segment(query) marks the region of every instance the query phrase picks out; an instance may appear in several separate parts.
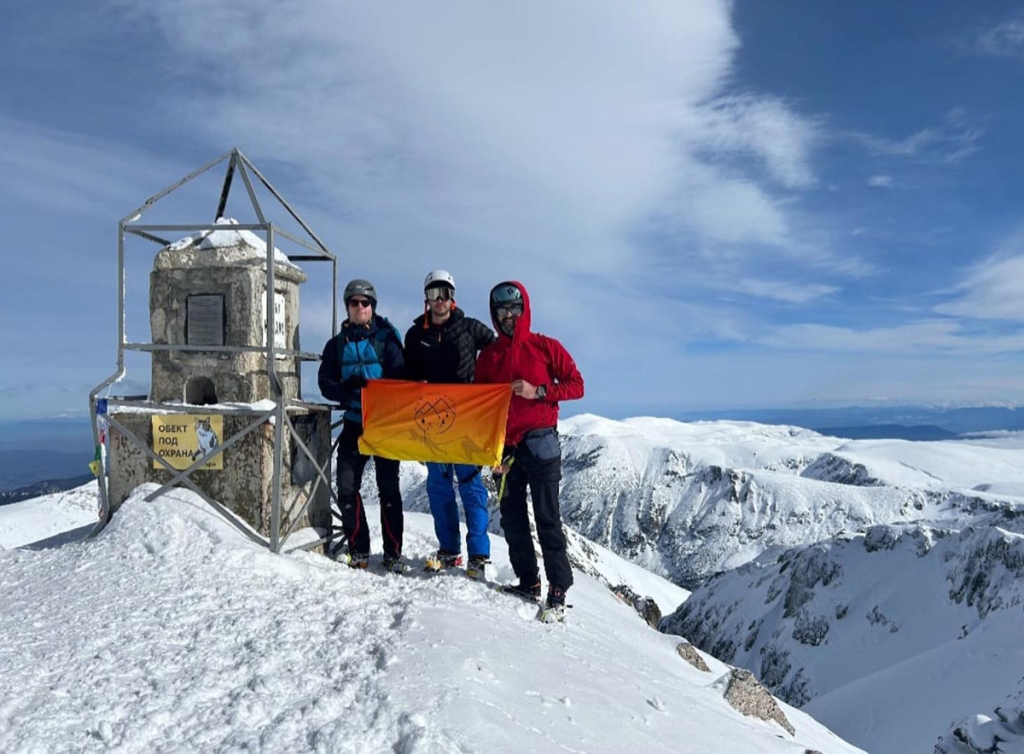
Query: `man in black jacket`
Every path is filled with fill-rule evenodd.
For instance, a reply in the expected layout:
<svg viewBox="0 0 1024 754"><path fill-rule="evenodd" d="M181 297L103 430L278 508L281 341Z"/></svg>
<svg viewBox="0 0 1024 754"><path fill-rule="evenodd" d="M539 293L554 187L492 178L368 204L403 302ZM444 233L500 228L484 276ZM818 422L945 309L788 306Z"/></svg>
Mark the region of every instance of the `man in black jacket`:
<svg viewBox="0 0 1024 754"><path fill-rule="evenodd" d="M478 320L468 317L455 304L455 280L446 270L434 270L427 275L424 285L425 297L425 313L416 319L406 335L406 378L434 383L472 383L478 351L496 340L493 331ZM427 491L439 546L436 555L427 559L427 570L439 570L461 564L461 530L454 486L457 481L467 524L468 574L475 578L484 578L484 566L489 562L487 492L480 475L480 467L461 464L428 463Z"/></svg>

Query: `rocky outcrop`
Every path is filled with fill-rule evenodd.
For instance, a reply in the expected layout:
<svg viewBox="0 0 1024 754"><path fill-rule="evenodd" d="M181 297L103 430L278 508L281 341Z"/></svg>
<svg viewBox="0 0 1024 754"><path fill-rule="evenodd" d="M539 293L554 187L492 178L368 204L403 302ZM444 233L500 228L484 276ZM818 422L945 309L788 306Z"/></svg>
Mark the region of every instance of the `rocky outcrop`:
<svg viewBox="0 0 1024 754"><path fill-rule="evenodd" d="M729 704L743 714L763 720L776 722L791 735L795 735L795 729L786 717L776 701L757 680L749 670L735 668L726 676L724 697Z"/></svg>
<svg viewBox="0 0 1024 754"><path fill-rule="evenodd" d="M677 654L689 664L696 669L702 672L710 672L710 669L698 651L692 645L687 642L681 642L676 647Z"/></svg>
<svg viewBox="0 0 1024 754"><path fill-rule="evenodd" d="M854 486L879 486L883 483L869 473L865 466L842 457L831 453L823 453L800 474L805 478Z"/></svg>
<svg viewBox="0 0 1024 754"><path fill-rule="evenodd" d="M610 589L622 601L634 608L640 617L652 628L657 629L662 617L662 612L653 597L640 595L626 584L621 584Z"/></svg>

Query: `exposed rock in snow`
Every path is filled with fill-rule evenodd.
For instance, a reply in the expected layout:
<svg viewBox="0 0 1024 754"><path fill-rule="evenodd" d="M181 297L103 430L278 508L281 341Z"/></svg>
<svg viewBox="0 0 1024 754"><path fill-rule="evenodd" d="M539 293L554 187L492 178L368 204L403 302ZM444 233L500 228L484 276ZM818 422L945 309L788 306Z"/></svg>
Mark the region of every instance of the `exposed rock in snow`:
<svg viewBox="0 0 1024 754"><path fill-rule="evenodd" d="M681 642L675 647L678 655L695 668L703 672L710 672L710 669L705 662L698 651L689 642Z"/></svg>
<svg viewBox="0 0 1024 754"><path fill-rule="evenodd" d="M728 673L724 697L733 707L745 715L776 722L791 735L795 734L795 730L772 696L763 687L749 670L741 669L734 669Z"/></svg>

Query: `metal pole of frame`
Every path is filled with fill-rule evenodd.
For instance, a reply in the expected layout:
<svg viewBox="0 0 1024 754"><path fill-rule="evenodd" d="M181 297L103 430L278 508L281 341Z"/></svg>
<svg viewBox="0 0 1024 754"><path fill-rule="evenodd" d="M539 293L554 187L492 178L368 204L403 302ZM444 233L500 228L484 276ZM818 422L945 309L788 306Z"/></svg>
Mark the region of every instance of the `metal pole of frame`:
<svg viewBox="0 0 1024 754"><path fill-rule="evenodd" d="M277 401L274 430L273 475L271 498L270 550L278 554L280 550L281 500L281 484L284 446L285 404L286 400L276 372L275 355L275 338L276 314L274 309L275 287L274 246L274 226L270 223L267 228L267 291L266 291L268 376L271 389Z"/></svg>
<svg viewBox="0 0 1024 754"><path fill-rule="evenodd" d="M125 330L125 282L124 249L125 231L123 222L118 225L118 332L117 371L98 386L90 394L90 415L93 431L95 447L101 448L99 473L97 477L100 508L98 526L93 530L94 535L105 526L110 516L109 490L107 483L107 468L110 462L109 454L103 455L100 441L99 420L97 413L99 393L121 378L125 372L124 360Z"/></svg>

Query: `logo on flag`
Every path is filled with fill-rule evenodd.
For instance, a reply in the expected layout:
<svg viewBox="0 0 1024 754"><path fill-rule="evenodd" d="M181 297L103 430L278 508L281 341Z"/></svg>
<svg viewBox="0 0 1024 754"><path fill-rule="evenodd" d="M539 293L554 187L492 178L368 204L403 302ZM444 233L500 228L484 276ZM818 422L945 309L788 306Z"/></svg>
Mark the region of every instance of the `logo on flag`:
<svg viewBox="0 0 1024 754"><path fill-rule="evenodd" d="M415 417L416 424L420 427L426 436L440 436L452 429L456 420L456 412L453 399L444 395L427 395L416 404Z"/></svg>

